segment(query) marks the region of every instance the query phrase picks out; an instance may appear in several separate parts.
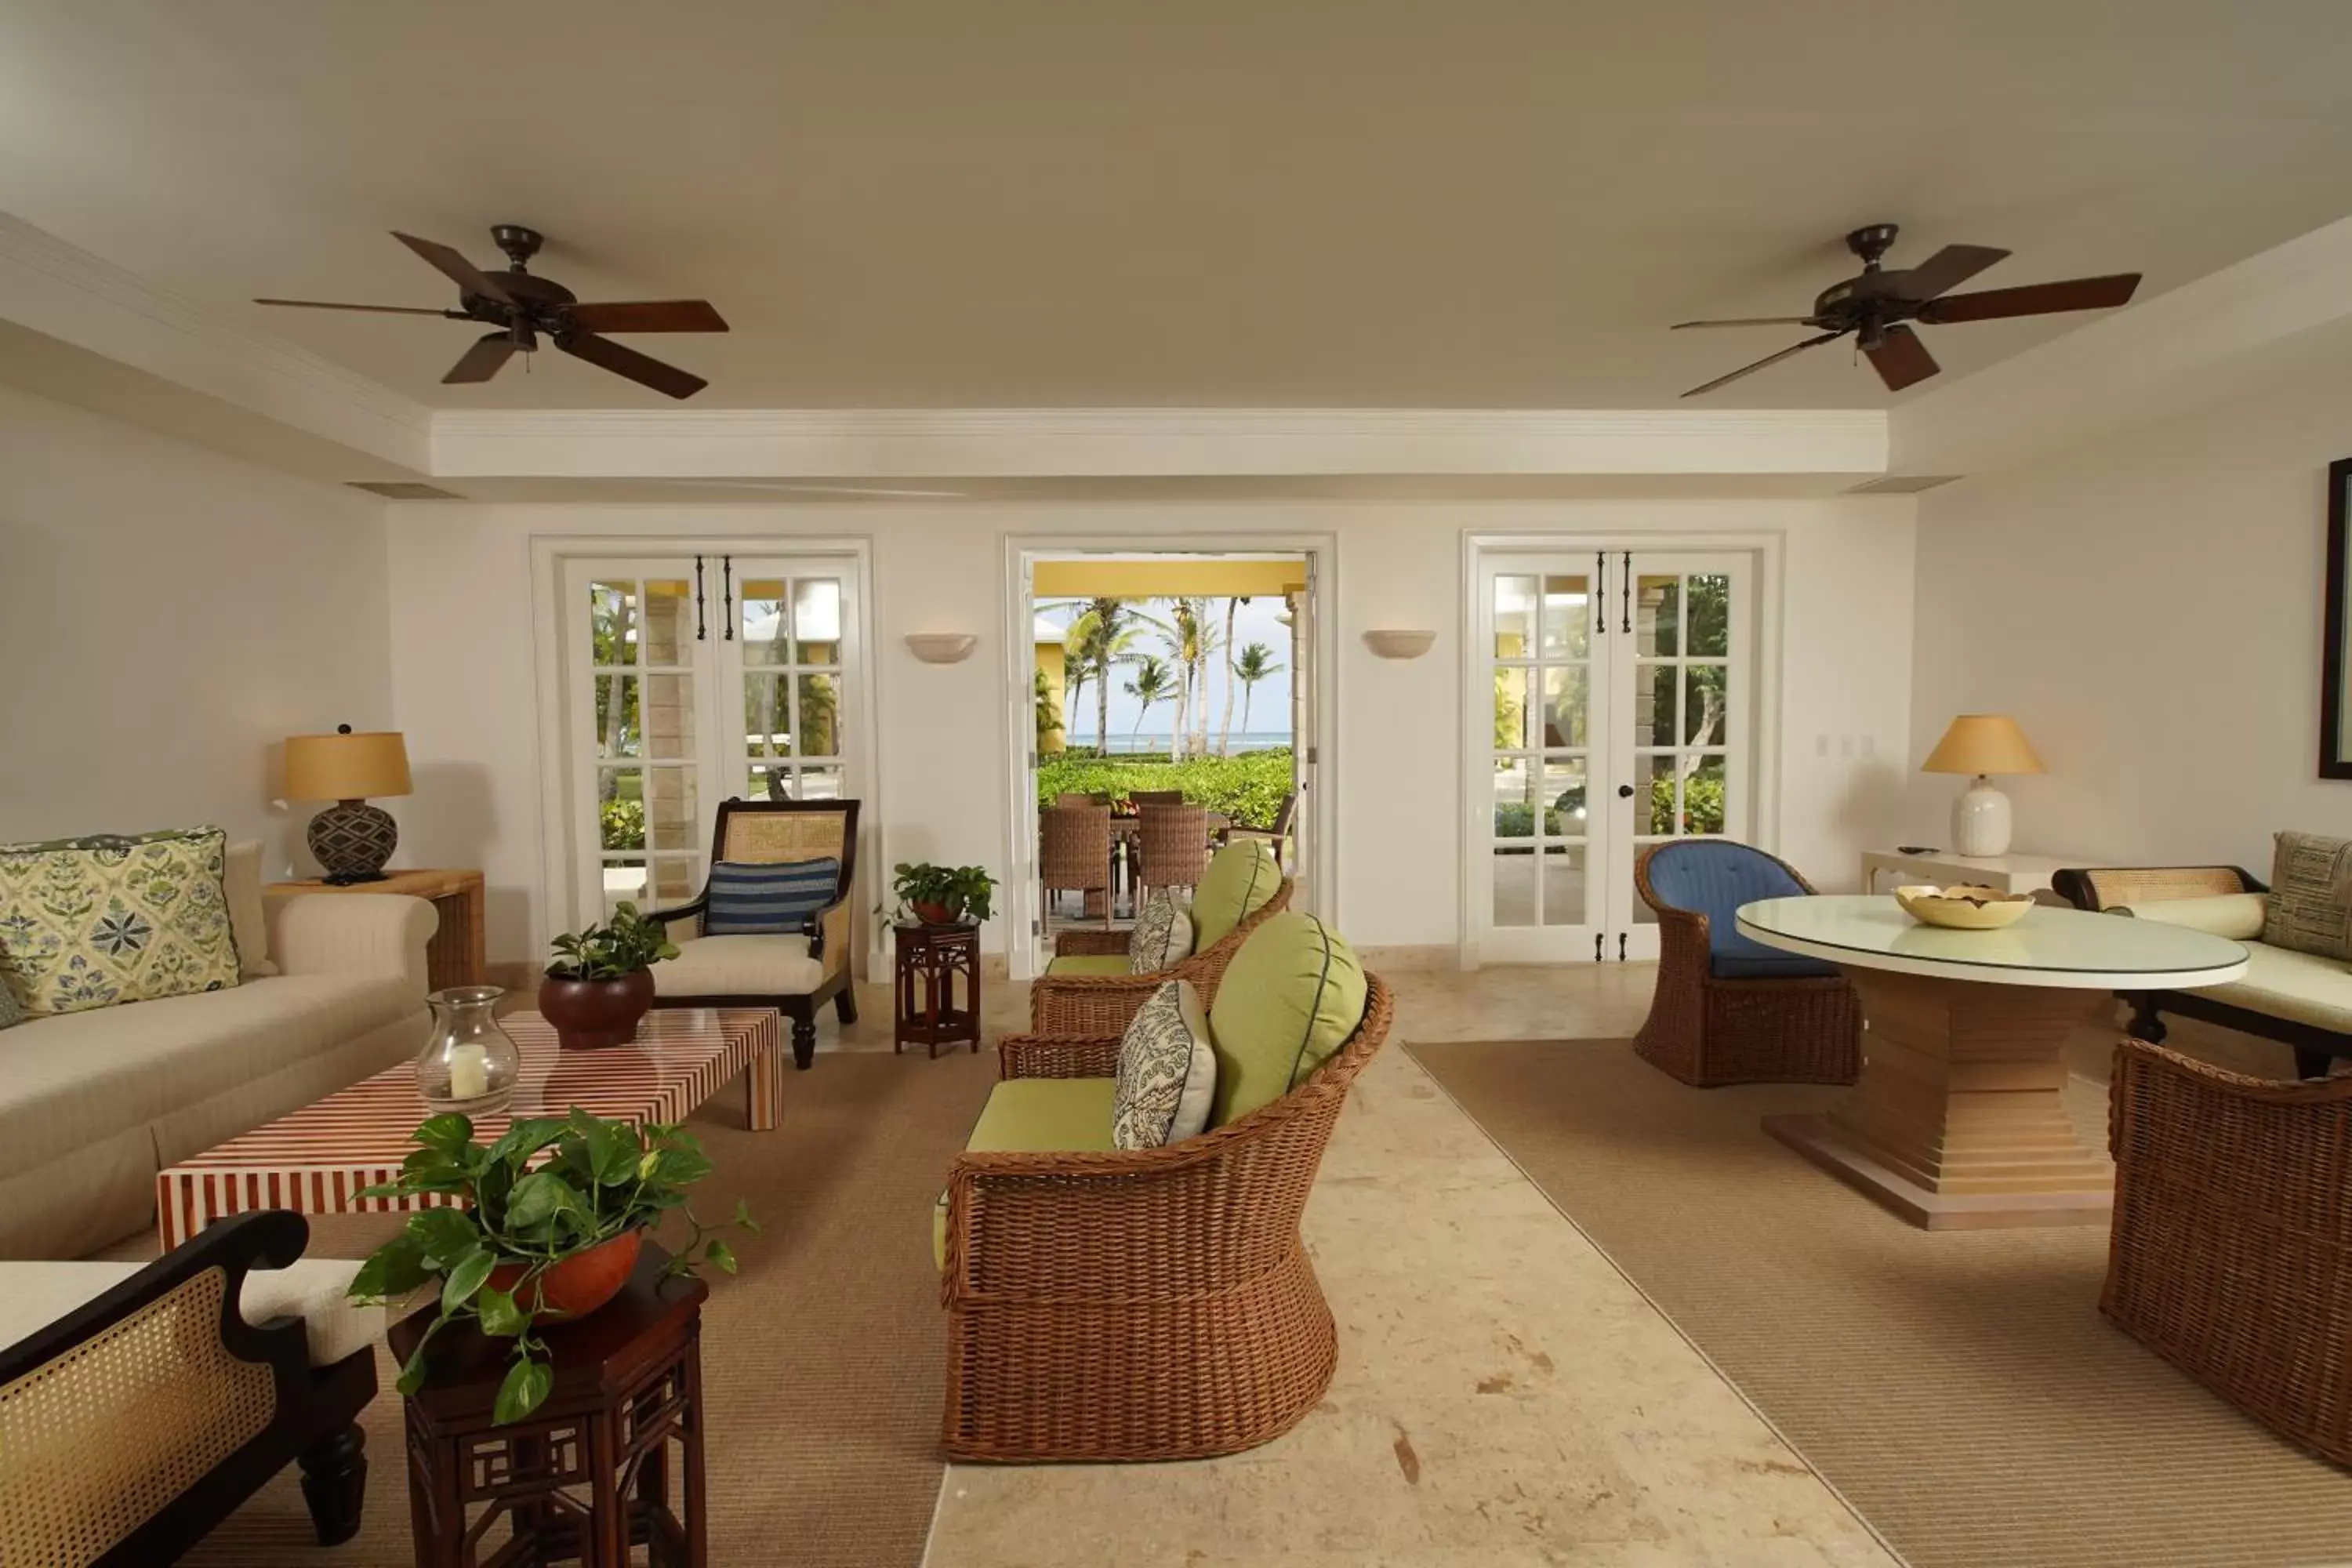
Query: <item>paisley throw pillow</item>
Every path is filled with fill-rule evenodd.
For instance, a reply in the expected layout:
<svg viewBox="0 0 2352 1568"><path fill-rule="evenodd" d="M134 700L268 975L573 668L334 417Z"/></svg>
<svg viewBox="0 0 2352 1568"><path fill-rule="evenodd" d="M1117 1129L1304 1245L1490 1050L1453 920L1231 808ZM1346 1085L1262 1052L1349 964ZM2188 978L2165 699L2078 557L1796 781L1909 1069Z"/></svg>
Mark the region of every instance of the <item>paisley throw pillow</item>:
<svg viewBox="0 0 2352 1568"><path fill-rule="evenodd" d="M1174 890L1163 889L1150 894L1132 930L1129 948L1129 972L1139 974L1155 973L1171 967L1192 953L1192 924L1188 909L1179 901Z"/></svg>
<svg viewBox="0 0 2352 1568"><path fill-rule="evenodd" d="M1196 1136L1205 1130L1215 1082L1215 1058L1210 1045L1207 1019L1195 987L1181 979L1162 984L1135 1015L1121 1041L1114 1108L1114 1145L1122 1150L1152 1149Z"/></svg>

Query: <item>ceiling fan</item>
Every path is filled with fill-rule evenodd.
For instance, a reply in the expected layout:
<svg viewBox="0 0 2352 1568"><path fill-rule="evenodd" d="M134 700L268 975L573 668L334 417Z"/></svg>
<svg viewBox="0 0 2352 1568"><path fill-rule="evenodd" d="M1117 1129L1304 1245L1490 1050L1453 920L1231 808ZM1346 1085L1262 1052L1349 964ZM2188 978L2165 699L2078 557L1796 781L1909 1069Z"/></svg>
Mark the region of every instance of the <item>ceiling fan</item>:
<svg viewBox="0 0 2352 1568"><path fill-rule="evenodd" d="M435 316L487 323L499 329L478 339L443 378L444 384L486 383L516 353L534 352L542 335L559 350L678 400L689 397L709 384L703 379L598 335L603 332L725 332L729 326L709 303L700 300L583 303L564 286L528 272L527 264L544 241L541 234L520 225L498 225L490 233L511 264L505 272L484 272L450 247L394 231L394 237L460 287L459 310L257 298L263 305Z"/></svg>
<svg viewBox="0 0 2352 1568"><path fill-rule="evenodd" d="M1898 226L1885 223L1857 229L1845 236L1846 246L1864 261L1864 272L1821 293L1806 316L1675 322L1674 330L1760 325L1805 325L1825 330L1822 333L1690 390L1685 397L1700 395L1802 352L1852 333L1889 390L1896 392L1938 374L1940 368L1909 322L1938 324L2116 307L2128 303L2142 277L2137 273L2083 278L1958 295L1946 292L2011 255L2005 248L1962 245L1948 246L1914 268L1884 270L1880 259L1895 242Z"/></svg>

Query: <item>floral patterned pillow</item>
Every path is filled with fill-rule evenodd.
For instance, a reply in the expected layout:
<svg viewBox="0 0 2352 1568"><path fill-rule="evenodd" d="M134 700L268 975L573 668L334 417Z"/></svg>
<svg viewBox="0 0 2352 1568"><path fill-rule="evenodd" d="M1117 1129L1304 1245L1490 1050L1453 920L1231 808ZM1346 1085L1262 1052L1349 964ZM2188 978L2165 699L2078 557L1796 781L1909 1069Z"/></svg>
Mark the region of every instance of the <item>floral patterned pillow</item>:
<svg viewBox="0 0 2352 1568"><path fill-rule="evenodd" d="M218 828L199 827L127 837L111 837L0 847L0 981L32 1018L234 986L239 983L239 967L224 888L226 834Z"/></svg>
<svg viewBox="0 0 2352 1568"><path fill-rule="evenodd" d="M1156 1148L1199 1135L1206 1128L1215 1081L1216 1066L1206 1016L1194 985L1180 979L1161 984L1133 1017L1121 1041L1114 1105L1114 1146L1122 1150Z"/></svg>

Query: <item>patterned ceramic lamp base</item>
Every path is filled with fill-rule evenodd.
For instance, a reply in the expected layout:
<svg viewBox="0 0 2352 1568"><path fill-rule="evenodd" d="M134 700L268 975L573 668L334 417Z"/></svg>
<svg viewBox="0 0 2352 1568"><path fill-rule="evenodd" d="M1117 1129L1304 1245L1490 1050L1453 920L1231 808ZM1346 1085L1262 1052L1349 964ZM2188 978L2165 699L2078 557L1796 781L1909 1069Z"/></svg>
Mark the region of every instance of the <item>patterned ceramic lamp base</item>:
<svg viewBox="0 0 2352 1568"><path fill-rule="evenodd" d="M308 825L307 844L330 883L341 885L383 879L384 867L397 846L397 825L389 813L360 800L345 800L317 814Z"/></svg>

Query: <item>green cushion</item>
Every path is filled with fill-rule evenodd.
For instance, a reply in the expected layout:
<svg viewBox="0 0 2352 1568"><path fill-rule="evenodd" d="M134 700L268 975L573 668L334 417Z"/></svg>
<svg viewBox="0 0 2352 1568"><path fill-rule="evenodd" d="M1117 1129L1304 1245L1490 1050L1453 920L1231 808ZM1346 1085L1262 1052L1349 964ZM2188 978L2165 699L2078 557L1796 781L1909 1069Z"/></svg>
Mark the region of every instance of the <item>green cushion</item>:
<svg viewBox="0 0 2352 1568"><path fill-rule="evenodd" d="M1192 952L1202 952L1229 935L1246 917L1270 900L1279 887L1282 875L1268 846L1261 839L1244 838L1229 843L1212 857L1192 893L1192 914L1194 929Z"/></svg>
<svg viewBox="0 0 2352 1568"><path fill-rule="evenodd" d="M1124 977L1131 973L1130 961L1125 953L1111 954L1079 954L1058 956L1050 961L1046 972L1050 975L1075 976L1113 975Z"/></svg>
<svg viewBox="0 0 2352 1568"><path fill-rule="evenodd" d="M1362 1019L1369 990L1362 966L1346 942L1315 916L1287 911L1270 918L1253 931L1225 971L1211 1012L1212 1046L1217 1059L1217 1077L1209 1125L1220 1127L1278 1099L1306 1079L1352 1035Z"/></svg>
<svg viewBox="0 0 2352 1568"><path fill-rule="evenodd" d="M967 1152L1108 1152L1113 1150L1113 1118L1116 1079L1009 1079L995 1085L967 1142ZM943 1188L935 1202L932 1224L936 1266L945 1267L949 1194Z"/></svg>

